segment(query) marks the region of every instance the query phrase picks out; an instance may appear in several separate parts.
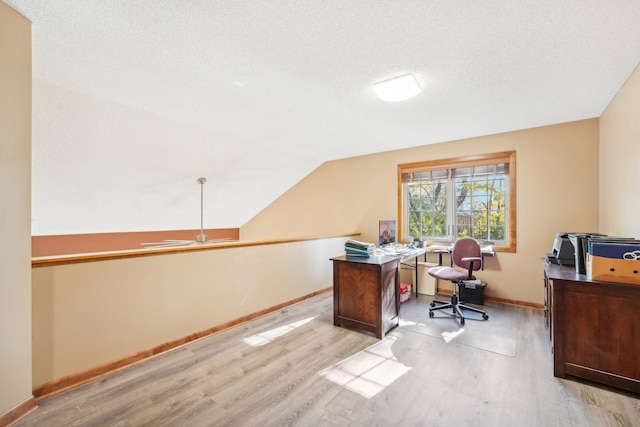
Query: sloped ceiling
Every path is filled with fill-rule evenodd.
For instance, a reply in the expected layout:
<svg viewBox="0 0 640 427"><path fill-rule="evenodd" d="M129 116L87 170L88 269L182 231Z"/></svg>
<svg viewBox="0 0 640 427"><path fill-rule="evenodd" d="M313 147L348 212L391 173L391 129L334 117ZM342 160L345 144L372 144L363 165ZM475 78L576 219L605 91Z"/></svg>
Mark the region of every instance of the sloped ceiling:
<svg viewBox="0 0 640 427"><path fill-rule="evenodd" d="M397 0L393 1L331 0L279 1L59 0L5 0L11 6L33 22L33 235L199 228L201 191L196 178L206 177L204 204L206 228L239 227L326 160L589 118L598 117L640 61L640 2L636 0L486 1ZM386 103L374 97L373 83L413 72L424 92L402 103Z"/></svg>

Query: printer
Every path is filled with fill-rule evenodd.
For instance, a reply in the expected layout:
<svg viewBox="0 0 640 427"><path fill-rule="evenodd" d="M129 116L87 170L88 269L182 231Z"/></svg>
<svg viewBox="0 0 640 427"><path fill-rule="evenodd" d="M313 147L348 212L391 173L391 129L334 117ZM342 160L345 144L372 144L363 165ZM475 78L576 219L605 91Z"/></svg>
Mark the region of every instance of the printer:
<svg viewBox="0 0 640 427"><path fill-rule="evenodd" d="M552 249L552 252L547 254L548 261L554 264L557 264L570 266L574 266L576 261L574 247L569 239L569 234L578 234L576 233L561 232L556 234Z"/></svg>

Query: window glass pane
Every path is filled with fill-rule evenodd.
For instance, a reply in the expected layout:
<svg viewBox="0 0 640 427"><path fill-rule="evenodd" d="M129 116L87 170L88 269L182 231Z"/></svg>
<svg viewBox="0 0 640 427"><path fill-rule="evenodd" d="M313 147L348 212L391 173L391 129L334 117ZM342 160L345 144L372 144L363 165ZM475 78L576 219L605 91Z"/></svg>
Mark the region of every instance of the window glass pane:
<svg viewBox="0 0 640 427"><path fill-rule="evenodd" d="M408 204L408 221L409 225L408 232L410 239L426 240L436 238L441 238L446 235L446 181L437 180L435 181L420 181L407 184Z"/></svg>
<svg viewBox="0 0 640 427"><path fill-rule="evenodd" d="M467 237L471 237L471 227L470 222L467 217L466 220L463 218L458 218L459 220L462 219L458 224L456 228L457 231L455 237L458 238Z"/></svg>
<svg viewBox="0 0 640 427"><path fill-rule="evenodd" d="M437 212L437 213L434 219L434 228L431 234L423 237L426 238L440 239L445 238L447 234L446 219L446 212L443 208Z"/></svg>
<svg viewBox="0 0 640 427"><path fill-rule="evenodd" d="M488 197L483 195L481 196L472 195L471 198L471 208L474 210L487 210L488 208L488 202L489 198Z"/></svg>
<svg viewBox="0 0 640 427"><path fill-rule="evenodd" d="M457 181L460 197L464 196L469 200L459 206L458 213L465 213L470 221L462 228L458 228L459 232L482 241L504 241L505 218L504 203L505 197L504 186L505 178L501 175L484 175L471 178L469 184L462 179Z"/></svg>

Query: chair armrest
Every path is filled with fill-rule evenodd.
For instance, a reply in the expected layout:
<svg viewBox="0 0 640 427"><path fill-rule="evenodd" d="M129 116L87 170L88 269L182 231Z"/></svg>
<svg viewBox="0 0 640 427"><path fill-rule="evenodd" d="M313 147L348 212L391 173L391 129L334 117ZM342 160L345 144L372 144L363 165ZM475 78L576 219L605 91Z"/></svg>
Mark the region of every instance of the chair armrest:
<svg viewBox="0 0 640 427"><path fill-rule="evenodd" d="M464 262L469 262L468 275L468 280L470 280L473 278L474 264L475 262L479 262L481 267L482 265L482 257L465 257L460 260Z"/></svg>

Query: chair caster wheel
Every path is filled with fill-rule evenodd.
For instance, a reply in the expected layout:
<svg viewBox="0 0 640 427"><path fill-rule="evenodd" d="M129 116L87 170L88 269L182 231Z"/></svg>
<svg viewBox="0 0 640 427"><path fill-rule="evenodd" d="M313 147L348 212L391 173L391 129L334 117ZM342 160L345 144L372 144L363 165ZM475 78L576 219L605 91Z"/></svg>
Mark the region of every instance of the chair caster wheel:
<svg viewBox="0 0 640 427"><path fill-rule="evenodd" d="M486 314L482 314L484 315L482 316L484 320L486 320L490 317Z"/></svg>
<svg viewBox="0 0 640 427"><path fill-rule="evenodd" d="M432 318L434 317L434 313L431 311L429 311L429 317Z"/></svg>
<svg viewBox="0 0 640 427"><path fill-rule="evenodd" d="M465 322L465 320L463 317L460 321L461 326L464 326Z"/></svg>
<svg viewBox="0 0 640 427"><path fill-rule="evenodd" d="M436 304L433 302L431 302L430 305L431 307L435 307Z"/></svg>

